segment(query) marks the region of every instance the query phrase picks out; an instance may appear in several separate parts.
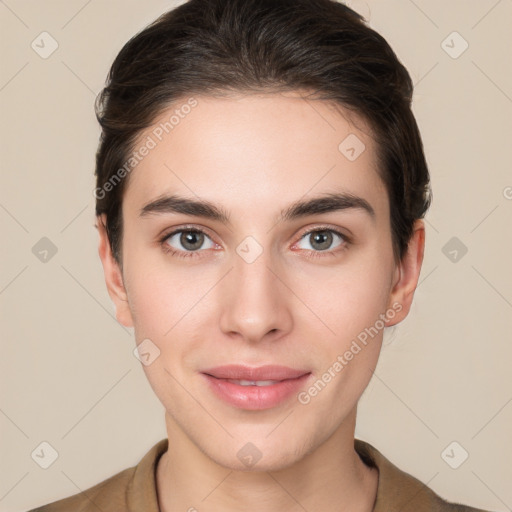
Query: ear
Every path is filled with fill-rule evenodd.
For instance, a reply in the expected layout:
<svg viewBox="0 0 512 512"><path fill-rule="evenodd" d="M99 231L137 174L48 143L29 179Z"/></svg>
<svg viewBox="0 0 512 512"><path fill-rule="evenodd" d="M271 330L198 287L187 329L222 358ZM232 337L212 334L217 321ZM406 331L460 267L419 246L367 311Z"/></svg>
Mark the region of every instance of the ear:
<svg viewBox="0 0 512 512"><path fill-rule="evenodd" d="M97 221L96 226L99 233L99 243L98 252L103 266L106 285L110 297L113 302L116 309L116 317L119 323L127 327L133 327L133 322L123 278L122 271L118 263L113 256L106 229L106 215L97 216Z"/></svg>
<svg viewBox="0 0 512 512"><path fill-rule="evenodd" d="M394 303L396 314L393 318L386 321L386 326L390 326L395 325L405 319L409 312L417 285L420 273L424 255L425 239L425 229L423 220L420 219L415 222L412 236L409 242L407 250L402 259L397 265L395 269L393 285L388 305L391 308ZM398 305L402 306L399 309Z"/></svg>

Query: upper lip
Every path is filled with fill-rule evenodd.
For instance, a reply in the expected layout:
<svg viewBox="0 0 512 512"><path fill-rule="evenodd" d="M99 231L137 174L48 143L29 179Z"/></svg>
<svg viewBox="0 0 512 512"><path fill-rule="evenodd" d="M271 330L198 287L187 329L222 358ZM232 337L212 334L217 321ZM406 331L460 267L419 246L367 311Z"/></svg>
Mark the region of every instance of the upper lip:
<svg viewBox="0 0 512 512"><path fill-rule="evenodd" d="M252 381L271 380L280 381L300 377L311 372L306 370L296 369L284 366L276 365L267 365L256 367L252 367L244 365L233 364L214 367L203 371L202 373L221 379L248 380Z"/></svg>

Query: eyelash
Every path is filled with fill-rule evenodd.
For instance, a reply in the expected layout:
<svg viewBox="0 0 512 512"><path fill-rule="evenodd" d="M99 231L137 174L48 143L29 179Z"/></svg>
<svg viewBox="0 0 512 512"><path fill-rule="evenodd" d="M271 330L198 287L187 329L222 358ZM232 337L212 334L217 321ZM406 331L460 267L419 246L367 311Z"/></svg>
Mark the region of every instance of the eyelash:
<svg viewBox="0 0 512 512"><path fill-rule="evenodd" d="M351 244L351 239L346 235L328 226L319 226L305 232L299 237L299 241L312 233L327 231L333 233L342 239L342 243L334 250L317 251L311 250L306 250L306 257L311 259L320 258L327 256L336 256L342 251L346 250L347 246ZM192 251L186 251L176 250L166 243L168 239L178 233L184 233L188 232L197 233L201 233L210 238L212 238L204 231L196 227L188 226L184 226L164 235L159 241L164 252L180 258L202 257L198 255L202 250Z"/></svg>

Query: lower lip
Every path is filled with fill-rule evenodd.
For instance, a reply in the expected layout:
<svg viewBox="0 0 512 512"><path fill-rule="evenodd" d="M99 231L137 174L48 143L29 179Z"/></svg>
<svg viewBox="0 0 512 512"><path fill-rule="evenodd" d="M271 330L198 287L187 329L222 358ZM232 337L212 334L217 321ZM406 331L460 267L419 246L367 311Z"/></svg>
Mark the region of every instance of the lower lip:
<svg viewBox="0 0 512 512"><path fill-rule="evenodd" d="M248 410L262 410L275 407L295 394L304 386L305 381L312 375L309 373L297 378L284 380L268 386L244 386L230 382L224 379L219 379L206 374L201 374L205 377L214 393L220 398L229 404L235 407Z"/></svg>

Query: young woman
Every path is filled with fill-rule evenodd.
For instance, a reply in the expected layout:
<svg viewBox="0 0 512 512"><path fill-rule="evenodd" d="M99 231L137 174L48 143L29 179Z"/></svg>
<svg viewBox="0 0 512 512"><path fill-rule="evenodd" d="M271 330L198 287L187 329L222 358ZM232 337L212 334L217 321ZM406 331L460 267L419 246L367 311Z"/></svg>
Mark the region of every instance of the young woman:
<svg viewBox="0 0 512 512"><path fill-rule="evenodd" d="M354 438L357 404L378 362L384 328L400 323L409 312L420 273L424 248L424 215L430 204L429 176L418 129L411 110L412 82L386 41L349 8L331 0L192 0L160 17L126 44L115 60L97 106L102 135L97 154L97 209L100 257L119 323L134 328L138 353L149 382L165 409L167 439L158 442L138 464L79 494L37 509L44 512L67 511L139 512L210 511L472 511L477 509L447 502L414 477L398 469L369 443Z"/></svg>

